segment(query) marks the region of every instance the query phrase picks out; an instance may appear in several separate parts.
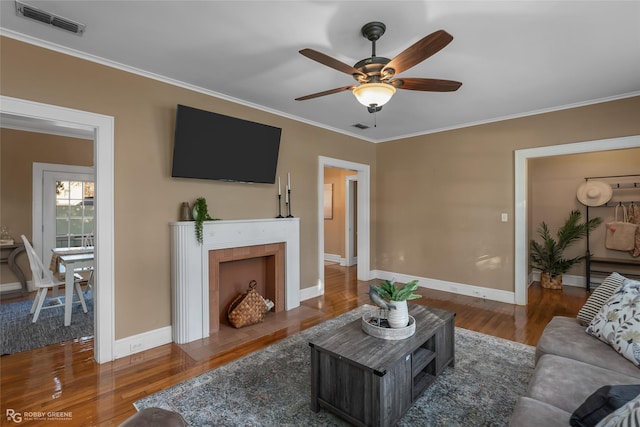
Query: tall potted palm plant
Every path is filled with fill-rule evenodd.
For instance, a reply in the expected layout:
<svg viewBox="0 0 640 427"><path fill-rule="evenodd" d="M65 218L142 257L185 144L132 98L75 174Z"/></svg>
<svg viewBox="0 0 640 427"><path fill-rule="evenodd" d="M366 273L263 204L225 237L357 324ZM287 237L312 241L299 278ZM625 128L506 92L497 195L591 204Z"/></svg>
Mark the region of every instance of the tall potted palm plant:
<svg viewBox="0 0 640 427"><path fill-rule="evenodd" d="M564 258L564 251L596 228L602 223L602 218L593 218L586 222L581 222L581 211L573 210L562 227L558 229L556 236L552 236L546 223L542 222L537 231L538 235L543 239L541 243L531 239L530 246L530 267L541 270L541 277L540 282L542 287L554 289L562 289L562 274L566 273L572 266L579 263L587 257L585 255L568 258Z"/></svg>

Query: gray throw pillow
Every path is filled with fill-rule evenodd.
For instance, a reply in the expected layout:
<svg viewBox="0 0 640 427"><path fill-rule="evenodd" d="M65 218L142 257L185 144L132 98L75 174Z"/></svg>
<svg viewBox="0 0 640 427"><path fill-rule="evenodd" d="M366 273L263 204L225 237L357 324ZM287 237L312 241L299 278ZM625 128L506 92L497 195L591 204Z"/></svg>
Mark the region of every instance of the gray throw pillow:
<svg viewBox="0 0 640 427"><path fill-rule="evenodd" d="M613 272L592 292L587 301L576 316L579 323L583 326L588 326L596 315L601 309L604 304L623 283L626 278L616 272Z"/></svg>

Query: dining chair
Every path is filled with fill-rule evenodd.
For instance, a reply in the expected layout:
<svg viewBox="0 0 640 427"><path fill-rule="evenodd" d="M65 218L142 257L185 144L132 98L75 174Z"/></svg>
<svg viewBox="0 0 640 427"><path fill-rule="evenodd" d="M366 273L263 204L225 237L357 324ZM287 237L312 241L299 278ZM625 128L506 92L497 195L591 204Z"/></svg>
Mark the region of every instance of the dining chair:
<svg viewBox="0 0 640 427"><path fill-rule="evenodd" d="M94 235L93 233L89 233L89 234L84 235L82 241L82 246L87 247L93 247L94 245Z"/></svg>
<svg viewBox="0 0 640 427"><path fill-rule="evenodd" d="M65 282L55 278L52 271L46 268L29 242L25 235L21 235L29 261L34 285L37 291L30 312L33 316L32 322L35 323L39 316L41 310L51 308L64 306L64 303L59 301L58 304L44 306L48 290L53 289L65 284ZM72 303L81 303L84 313L88 312L80 284L80 281L74 280L74 286L75 290L79 300Z"/></svg>
<svg viewBox="0 0 640 427"><path fill-rule="evenodd" d="M94 274L94 268L92 267L85 270L88 271L88 274L83 274L83 271L81 274L83 278L80 282L86 282L86 287L85 296L86 294L90 300L92 296L92 291L95 280ZM93 247L95 243L94 238L94 233L92 232L85 235L82 241L82 246L87 247Z"/></svg>

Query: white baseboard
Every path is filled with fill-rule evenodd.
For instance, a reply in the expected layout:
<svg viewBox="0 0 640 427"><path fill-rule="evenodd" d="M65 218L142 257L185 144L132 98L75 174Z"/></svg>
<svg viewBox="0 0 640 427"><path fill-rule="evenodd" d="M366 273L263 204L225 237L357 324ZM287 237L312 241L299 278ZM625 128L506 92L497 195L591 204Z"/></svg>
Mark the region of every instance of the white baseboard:
<svg viewBox="0 0 640 427"><path fill-rule="evenodd" d="M324 256L324 261L331 262L339 263L342 267L346 265L346 259L337 254L331 254L325 253Z"/></svg>
<svg viewBox="0 0 640 427"><path fill-rule="evenodd" d="M321 286L311 286L313 287L305 288L300 290L300 301L304 301L310 299L323 295L323 290Z"/></svg>
<svg viewBox="0 0 640 427"><path fill-rule="evenodd" d="M10 283L0 284L0 292L7 292L22 289L21 284L20 282L12 282L14 283Z"/></svg>
<svg viewBox="0 0 640 427"><path fill-rule="evenodd" d="M121 358L172 342L172 327L170 326L165 327L117 340L115 342L115 359Z"/></svg>
<svg viewBox="0 0 640 427"><path fill-rule="evenodd" d="M507 303L511 304L515 304L515 293L510 291L499 290L465 284L409 275L376 270L371 273L376 278L386 280L392 280L404 283L417 279L420 287L480 298Z"/></svg>

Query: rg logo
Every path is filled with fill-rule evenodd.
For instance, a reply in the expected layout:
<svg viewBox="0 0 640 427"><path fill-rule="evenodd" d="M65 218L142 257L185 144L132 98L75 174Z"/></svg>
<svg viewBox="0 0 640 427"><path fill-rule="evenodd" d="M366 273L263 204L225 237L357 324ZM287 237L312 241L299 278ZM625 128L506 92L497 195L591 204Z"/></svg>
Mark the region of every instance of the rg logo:
<svg viewBox="0 0 640 427"><path fill-rule="evenodd" d="M7 420L12 421L16 423L21 423L22 421L22 414L19 412L17 412L13 409L6 409L6 416Z"/></svg>

